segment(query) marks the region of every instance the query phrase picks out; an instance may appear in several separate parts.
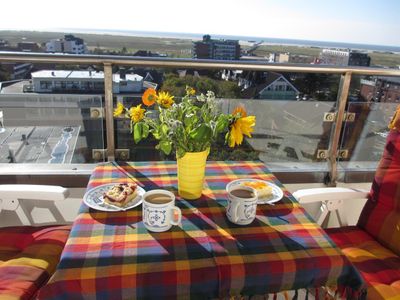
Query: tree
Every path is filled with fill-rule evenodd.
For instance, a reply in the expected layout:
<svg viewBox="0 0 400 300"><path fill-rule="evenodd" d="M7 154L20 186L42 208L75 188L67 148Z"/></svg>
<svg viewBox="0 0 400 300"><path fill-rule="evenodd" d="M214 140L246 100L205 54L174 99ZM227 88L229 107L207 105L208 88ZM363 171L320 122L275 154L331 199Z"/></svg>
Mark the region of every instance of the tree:
<svg viewBox="0 0 400 300"><path fill-rule="evenodd" d="M180 97L185 96L185 88L187 85L192 87L199 93L205 93L210 90L214 92L217 97L224 98L236 98L240 97L240 90L236 83L227 81L217 80L204 76L199 76L187 75L183 77L179 77L178 75L171 73L167 73L162 86L161 89L170 93L175 96Z"/></svg>

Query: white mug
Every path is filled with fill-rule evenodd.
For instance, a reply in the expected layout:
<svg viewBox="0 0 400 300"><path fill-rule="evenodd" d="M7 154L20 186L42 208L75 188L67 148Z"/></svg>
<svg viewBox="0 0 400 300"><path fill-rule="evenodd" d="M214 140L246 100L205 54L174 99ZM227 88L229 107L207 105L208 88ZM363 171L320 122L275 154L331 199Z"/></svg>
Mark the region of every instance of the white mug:
<svg viewBox="0 0 400 300"><path fill-rule="evenodd" d="M233 185L228 191L228 204L226 214L229 220L234 223L240 225L247 225L253 222L256 216L257 202L258 199L256 190L253 187ZM239 191L245 191L241 193Z"/></svg>
<svg viewBox="0 0 400 300"><path fill-rule="evenodd" d="M174 225L178 225L181 221L182 214L180 208L175 206L175 195L172 193L166 190L157 189L146 192L143 196L143 211L142 209L143 217L143 222L145 226L149 231L158 232L163 232L168 230ZM177 212L177 220L175 220L175 212Z"/></svg>

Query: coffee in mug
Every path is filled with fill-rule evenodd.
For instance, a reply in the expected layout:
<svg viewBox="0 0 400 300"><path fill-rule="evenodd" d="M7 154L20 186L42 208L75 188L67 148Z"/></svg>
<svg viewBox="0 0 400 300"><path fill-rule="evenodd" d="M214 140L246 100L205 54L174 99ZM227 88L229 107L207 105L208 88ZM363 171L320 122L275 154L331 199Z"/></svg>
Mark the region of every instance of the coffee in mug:
<svg viewBox="0 0 400 300"><path fill-rule="evenodd" d="M231 191L231 195L232 195L239 198L245 199L252 198L254 197L254 193L251 191L244 189L240 188L240 189L233 190Z"/></svg>
<svg viewBox="0 0 400 300"><path fill-rule="evenodd" d="M147 191L143 196L143 211L142 209L143 217L143 222L146 228L150 231L157 232L161 232L169 230L173 225L178 225L181 221L181 216L182 216L180 208L175 206L175 195L167 190L156 189L158 190Z"/></svg>
<svg viewBox="0 0 400 300"><path fill-rule="evenodd" d="M167 195L161 194L152 194L150 195L149 195L145 198L148 203L155 204L165 204L170 202L171 201L171 197Z"/></svg>
<svg viewBox="0 0 400 300"><path fill-rule="evenodd" d="M234 223L240 225L247 225L251 223L255 219L258 199L256 191L253 187L233 185L229 188L228 193L228 204L226 214L229 220Z"/></svg>

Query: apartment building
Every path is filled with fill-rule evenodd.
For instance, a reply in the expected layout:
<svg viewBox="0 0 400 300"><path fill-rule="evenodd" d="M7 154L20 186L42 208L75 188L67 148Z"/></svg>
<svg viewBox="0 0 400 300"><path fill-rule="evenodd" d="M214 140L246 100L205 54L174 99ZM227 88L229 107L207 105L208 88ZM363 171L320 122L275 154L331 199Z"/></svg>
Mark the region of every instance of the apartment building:
<svg viewBox="0 0 400 300"><path fill-rule="evenodd" d="M363 99L368 102L400 102L400 79L396 77L381 76L383 77L375 77L369 80L362 79L360 83L360 94Z"/></svg>
<svg viewBox="0 0 400 300"><path fill-rule="evenodd" d="M33 92L38 93L104 93L104 73L95 71L82 71L60 70L44 70L31 73ZM143 77L136 74L113 74L113 94L128 93L140 93L143 89Z"/></svg>
<svg viewBox="0 0 400 300"><path fill-rule="evenodd" d="M87 47L83 39L75 37L76 36L70 35L65 35L63 39L53 39L46 43L46 52L58 53L62 53L81 54L87 53Z"/></svg>
<svg viewBox="0 0 400 300"><path fill-rule="evenodd" d="M370 62L371 60L367 53L365 53L349 50L341 50L327 49L323 49L320 55L319 64L329 65L344 66L370 66Z"/></svg>
<svg viewBox="0 0 400 300"><path fill-rule="evenodd" d="M193 47L192 51L193 55L193 58L202 59L232 60L238 60L240 57L240 53L241 49L238 40L227 40L219 39L221 40L211 39L210 35L204 35L202 41L193 42Z"/></svg>

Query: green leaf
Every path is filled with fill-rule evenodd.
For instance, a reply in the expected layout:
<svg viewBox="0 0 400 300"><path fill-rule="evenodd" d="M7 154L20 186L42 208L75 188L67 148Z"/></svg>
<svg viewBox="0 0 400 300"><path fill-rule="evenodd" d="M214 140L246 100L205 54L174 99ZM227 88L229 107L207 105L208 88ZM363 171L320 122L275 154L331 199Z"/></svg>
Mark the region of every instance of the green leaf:
<svg viewBox="0 0 400 300"><path fill-rule="evenodd" d="M163 140L165 141L160 141L159 146L160 144L160 149L167 155L169 155L171 153L172 147L172 142L168 141L167 141Z"/></svg>
<svg viewBox="0 0 400 300"><path fill-rule="evenodd" d="M144 139L148 137L149 133L149 125L145 123L143 123L141 138Z"/></svg>
<svg viewBox="0 0 400 300"><path fill-rule="evenodd" d="M161 135L159 131L160 131L158 126L157 128L153 129L152 132L153 137L157 140L160 140L161 139Z"/></svg>
<svg viewBox="0 0 400 300"><path fill-rule="evenodd" d="M161 131L164 136L167 136L168 135L168 131L169 129L167 124L162 124L161 127Z"/></svg>
<svg viewBox="0 0 400 300"><path fill-rule="evenodd" d="M221 114L218 118L216 126L216 131L217 133L221 133L221 132L225 131L229 124L229 117Z"/></svg>
<svg viewBox="0 0 400 300"><path fill-rule="evenodd" d="M134 141L137 144L142 139L143 125L144 124L139 122L134 125L133 135Z"/></svg>
<svg viewBox="0 0 400 300"><path fill-rule="evenodd" d="M184 156L186 152L183 148L179 147L177 149L177 157L180 158Z"/></svg>
<svg viewBox="0 0 400 300"><path fill-rule="evenodd" d="M212 131L210 127L206 124L201 124L200 126L190 132L190 137L197 142L201 142L210 139L212 135Z"/></svg>

